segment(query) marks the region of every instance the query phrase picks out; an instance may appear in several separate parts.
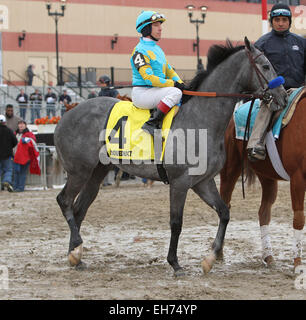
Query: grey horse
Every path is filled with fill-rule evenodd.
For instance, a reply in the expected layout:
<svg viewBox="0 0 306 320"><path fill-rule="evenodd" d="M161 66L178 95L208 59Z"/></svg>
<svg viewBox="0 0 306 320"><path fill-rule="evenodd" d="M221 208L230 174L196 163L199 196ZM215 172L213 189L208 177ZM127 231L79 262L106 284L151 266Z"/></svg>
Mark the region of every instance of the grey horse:
<svg viewBox="0 0 306 320"><path fill-rule="evenodd" d="M179 237L182 229L183 213L187 193L190 188L205 202L216 211L219 217L219 224L216 236L211 251L202 261L202 268L205 273L210 271L215 261L223 252L223 244L227 225L230 217L228 208L221 198L217 189L214 178L221 170L225 161L224 138L225 131L233 112L236 98L212 98L184 96L182 105L172 124L172 131L178 130L186 136L191 129L200 133L194 136L194 143L198 156L205 151L205 169L198 173L196 171L198 164L186 162L182 163L178 161L178 156L173 157L174 163L163 163L167 175L170 187L170 220L171 236L167 260L174 270L174 274L178 276L184 274L183 270L178 261L177 252ZM99 137L101 129L105 128L107 118L110 110L118 100L113 98L101 97L82 102L76 107L65 114L56 127L54 139L58 157L67 173L67 181L64 187L57 197L57 201L70 228L70 240L68 258L72 266L82 266L82 239L80 235L80 227L89 207L96 197L101 183L113 164L102 163L99 153L104 144ZM249 92L253 93L262 91L262 84L260 80L254 73L254 64L269 82L277 76L272 66L265 56L259 51L245 38L245 46L234 47L228 40L225 46L214 45L209 49L207 69L192 80L189 86L189 90L235 93ZM143 177L153 180L161 181L156 164L152 163L146 163L138 164L115 164L122 170L136 176ZM165 152L165 158L188 153L184 139L178 137L175 144L167 141ZM281 106L285 104L287 95L282 85L270 90L274 103ZM201 148L204 140L206 148Z"/></svg>

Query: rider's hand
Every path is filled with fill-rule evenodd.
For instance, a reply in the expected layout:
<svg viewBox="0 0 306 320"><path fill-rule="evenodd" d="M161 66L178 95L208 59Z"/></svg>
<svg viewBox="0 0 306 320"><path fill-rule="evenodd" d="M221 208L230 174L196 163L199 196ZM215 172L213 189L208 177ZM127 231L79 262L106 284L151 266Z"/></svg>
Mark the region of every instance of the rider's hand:
<svg viewBox="0 0 306 320"><path fill-rule="evenodd" d="M184 83L180 83L176 81L174 83L174 87L175 87L181 90L181 91L186 90L186 87Z"/></svg>

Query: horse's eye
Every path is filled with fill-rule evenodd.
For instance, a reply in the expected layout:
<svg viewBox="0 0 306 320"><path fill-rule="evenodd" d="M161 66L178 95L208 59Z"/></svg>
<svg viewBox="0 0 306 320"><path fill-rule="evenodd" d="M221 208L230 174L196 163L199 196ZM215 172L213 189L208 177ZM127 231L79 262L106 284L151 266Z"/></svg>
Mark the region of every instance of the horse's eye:
<svg viewBox="0 0 306 320"><path fill-rule="evenodd" d="M270 66L268 64L264 64L266 65L263 65L263 69L268 70L270 70Z"/></svg>

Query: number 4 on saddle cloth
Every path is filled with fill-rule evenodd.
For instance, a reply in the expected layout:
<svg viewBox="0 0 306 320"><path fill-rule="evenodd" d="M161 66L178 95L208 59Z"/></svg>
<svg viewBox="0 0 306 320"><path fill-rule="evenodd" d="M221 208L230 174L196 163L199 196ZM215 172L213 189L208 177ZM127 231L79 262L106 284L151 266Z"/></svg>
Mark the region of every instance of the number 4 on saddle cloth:
<svg viewBox="0 0 306 320"><path fill-rule="evenodd" d="M141 109L134 106L132 102L126 101L120 101L114 105L110 112L106 126L105 135L106 148L109 158L113 159L143 161L153 161L155 160L162 161L164 153L166 142L172 122L178 108L177 106L174 106L167 114L164 118L162 126L162 139L160 152L156 152L156 147L154 151L153 137L141 128L146 121L150 118L150 110L146 109ZM160 159L155 159L157 157Z"/></svg>
<svg viewBox="0 0 306 320"><path fill-rule="evenodd" d="M295 109L296 104L305 93L306 89L305 87L300 87L294 91L290 94L286 108L281 112L278 118L275 122L273 126L272 131L274 139L278 139L280 134L281 129L287 125L291 118ZM250 102L245 103L236 109L234 113L235 130L237 139L242 140L244 139L245 127L249 111L251 104L251 100ZM250 124L250 128L249 135L251 135L252 129L255 122L256 117L260 107L260 100L256 99L251 113ZM247 141L249 137L247 134L246 139Z"/></svg>

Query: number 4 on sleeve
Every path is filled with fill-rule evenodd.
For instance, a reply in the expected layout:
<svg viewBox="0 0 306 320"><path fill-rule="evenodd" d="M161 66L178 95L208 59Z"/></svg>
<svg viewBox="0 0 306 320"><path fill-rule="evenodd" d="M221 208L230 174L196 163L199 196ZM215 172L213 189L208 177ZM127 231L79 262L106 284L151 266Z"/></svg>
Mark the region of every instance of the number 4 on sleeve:
<svg viewBox="0 0 306 320"><path fill-rule="evenodd" d="M133 56L133 62L136 68L138 69L143 66L147 64L146 63L145 58L143 54L139 52L136 52Z"/></svg>

